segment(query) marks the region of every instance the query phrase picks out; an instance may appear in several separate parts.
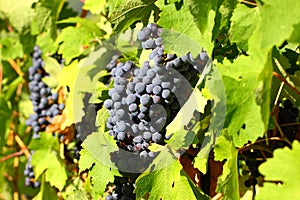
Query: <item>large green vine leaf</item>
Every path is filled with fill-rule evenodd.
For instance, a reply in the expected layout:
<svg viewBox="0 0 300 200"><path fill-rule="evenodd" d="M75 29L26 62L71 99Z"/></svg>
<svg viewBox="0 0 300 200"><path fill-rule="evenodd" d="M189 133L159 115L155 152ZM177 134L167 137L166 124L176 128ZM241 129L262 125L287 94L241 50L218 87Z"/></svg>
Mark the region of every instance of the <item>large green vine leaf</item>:
<svg viewBox="0 0 300 200"><path fill-rule="evenodd" d="M89 174L92 178L93 189L94 193L102 195L105 191L106 185L110 182L112 183L114 180L114 176L121 176L115 166L112 162L110 158L110 153L119 150L113 138L108 135L108 133L103 133L101 130L88 136L82 145L83 148L80 153L81 155L79 163L79 170L82 171L89 169Z"/></svg>
<svg viewBox="0 0 300 200"><path fill-rule="evenodd" d="M91 12L91 13L95 14L99 14L105 9L104 5L105 7L106 1L104 0L100 1L96 0L85 0L84 3L83 9L90 10Z"/></svg>
<svg viewBox="0 0 300 200"><path fill-rule="evenodd" d="M160 18L158 22L159 25L165 28L164 33L163 31L164 45L166 50L170 50L180 55L186 54L187 52L191 52L196 55L204 48L210 55L212 52L213 44L211 40L212 29L215 15L215 12L211 10L208 15L208 27L206 32L202 34L194 20L194 16L190 12L189 6L185 3L181 5L179 11L174 4L167 4L166 6L164 0L160 0L156 3L162 11L160 14ZM190 3L191 7L197 6L196 3Z"/></svg>
<svg viewBox="0 0 300 200"><path fill-rule="evenodd" d="M30 149L34 149L35 153L32 156L31 162L34 167L35 176L38 177L45 172L45 180L49 182L51 186L53 186L57 188L61 191L64 187L66 183L67 178L67 174L62 162L59 156L59 143L56 137L53 137L52 134L40 133L40 138L32 140L29 146Z"/></svg>
<svg viewBox="0 0 300 200"><path fill-rule="evenodd" d="M135 192L137 196L137 199L140 199L149 193L149 200L154 200L158 199L167 200L171 199L178 200L186 199L193 200L191 199L200 200L209 199L206 195L202 194L200 190L194 185L182 169L182 167L176 158L172 154L167 151L164 151L155 159L160 161L157 165L161 165L158 170L150 172L145 172L141 175L139 177L136 182L136 187ZM169 164L162 167L164 163L168 163Z"/></svg>
<svg viewBox="0 0 300 200"><path fill-rule="evenodd" d="M229 31L229 35L231 39L231 42L235 42L239 48L245 51L249 50L248 49L248 40L252 34L257 24L256 22L259 16L259 12L258 7L254 8L250 8L242 4L239 4L234 10L233 15L231 19L231 26Z"/></svg>
<svg viewBox="0 0 300 200"><path fill-rule="evenodd" d="M77 23L77 27L70 26L66 28L64 28L57 38L56 42L56 45L60 44L58 53L63 54L63 56L66 60L67 64L68 63L74 58L79 56L79 55L87 53L87 51L91 46L92 42L105 33L92 21L86 19L76 18L68 18L70 19L63 20L58 23Z"/></svg>
<svg viewBox="0 0 300 200"><path fill-rule="evenodd" d="M0 17L5 19L5 18L9 19L10 23L18 32L23 33L27 31L28 30L33 19L34 14L34 10L32 8L32 4L36 1L34 0L23 1L15 0L8 1L4 0L0 0Z"/></svg>
<svg viewBox="0 0 300 200"><path fill-rule="evenodd" d="M299 189L300 177L300 161L299 157L300 147L300 143L296 140L292 145L292 150L287 147L282 149L278 149L274 151L274 157L269 159L259 167L260 172L265 176L265 180L272 181L282 181L282 184L277 184L270 182L265 182L262 188L257 191L257 199L261 199L265 200L272 199L295 199L299 197L300 193Z"/></svg>
<svg viewBox="0 0 300 200"><path fill-rule="evenodd" d="M118 2L117 6L115 6L111 16L110 21L115 27L115 33L119 33L125 30L136 21L140 20L145 24L147 24L149 18L152 11L157 11L157 7L154 4L155 0L128 0L130 1L126 1Z"/></svg>
<svg viewBox="0 0 300 200"><path fill-rule="evenodd" d="M295 25L300 23L300 11L299 13L300 6L300 1L296 0L284 0L286 1L278 0L266 0L261 8L261 21L259 30L262 35L261 46L262 48L269 47L276 45L281 45L282 42L290 37L293 32Z"/></svg>
<svg viewBox="0 0 300 200"><path fill-rule="evenodd" d="M237 151L234 145L231 141L226 139L224 136L220 136L217 140L214 148L215 156L215 160L219 161L223 161L226 160L223 169L222 175L218 177L217 189L216 190L217 192L221 192L223 193L223 197L222 199L226 200L239 199L239 190L238 179L237 158Z"/></svg>

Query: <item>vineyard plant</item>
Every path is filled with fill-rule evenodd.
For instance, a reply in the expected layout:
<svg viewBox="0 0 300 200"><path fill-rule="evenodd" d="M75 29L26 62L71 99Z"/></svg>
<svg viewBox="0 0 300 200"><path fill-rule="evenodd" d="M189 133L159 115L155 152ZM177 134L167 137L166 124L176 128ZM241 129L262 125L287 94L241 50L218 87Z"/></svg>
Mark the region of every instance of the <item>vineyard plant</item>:
<svg viewBox="0 0 300 200"><path fill-rule="evenodd" d="M300 0L68 0L0 0L0 200L53 200L57 199L92 200L208 200L249 200L300 199Z"/></svg>

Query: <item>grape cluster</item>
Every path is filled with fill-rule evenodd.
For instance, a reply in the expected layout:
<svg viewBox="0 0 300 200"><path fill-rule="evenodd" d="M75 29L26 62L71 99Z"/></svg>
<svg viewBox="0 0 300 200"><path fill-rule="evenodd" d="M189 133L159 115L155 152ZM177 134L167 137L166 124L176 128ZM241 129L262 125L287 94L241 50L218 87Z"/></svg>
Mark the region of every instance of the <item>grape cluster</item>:
<svg viewBox="0 0 300 200"><path fill-rule="evenodd" d="M284 101L283 105L284 106L279 108L278 117L278 123L279 125L295 123L298 121L299 113L299 111L297 107L294 107L292 102L288 99ZM295 138L296 133L298 126L296 125L292 126L281 126L281 128L286 137L291 141L293 141Z"/></svg>
<svg viewBox="0 0 300 200"><path fill-rule="evenodd" d="M120 199L125 200L133 200L135 199L135 195L134 195L133 191L135 187L135 185L126 178L122 177L116 177L114 183L115 187L114 192L106 196L105 200L116 200Z"/></svg>
<svg viewBox="0 0 300 200"><path fill-rule="evenodd" d="M163 40L160 36L162 29L158 28L156 24L150 24L139 32L138 37L142 42L143 49L153 49L149 56L150 61L145 61L141 68L136 67L134 63L129 61L125 63L120 62L111 70L111 74L114 80L114 87L108 92L111 99L107 99L104 103L104 107L108 109L110 114L107 123L107 128L110 129L110 134L117 140L120 147L127 151L134 152L139 152L142 159L153 155L149 152L148 147L150 143L164 144L165 134L165 127L176 115L182 105L186 102L192 91L190 82L197 81L199 67L204 68L208 58L206 53L202 52L195 60L190 53L179 58L175 55L169 54L164 54ZM154 60L154 65L151 64L151 60Z"/></svg>
<svg viewBox="0 0 300 200"><path fill-rule="evenodd" d="M164 145L166 140L171 139L166 134L166 127L174 118L192 93L192 88L197 82L199 73L203 70L208 60L207 54L203 50L195 59L190 52L180 58L173 54L165 54L164 49L163 40L161 36L163 29L152 23L142 29L138 34L138 38L142 43L142 47L152 51L149 55L149 60L144 62L140 68L130 61L124 63L117 61L115 57L109 64L108 71L110 71L114 82L113 88L108 93L110 98L104 101L104 107L108 110L110 115L105 126L109 129L109 134L114 137L120 149L116 152L112 153L111 158L121 172L129 172L124 178L136 173L141 173L145 170L156 155L156 153L150 151L149 146L153 143ZM110 195L105 199L134 199L134 196L119 192L123 186L133 188L130 184L134 182L134 178L129 181L120 184L115 182L116 188L115 193Z"/></svg>
<svg viewBox="0 0 300 200"><path fill-rule="evenodd" d="M26 125L32 127L34 133L36 134L41 131L45 130L48 124L50 124L52 119L57 115L61 114L61 113L65 106L64 103L58 104L58 93L51 93L51 88L45 84L42 80L43 77L47 76L47 74L43 67L44 63L41 57L42 53L39 47L35 45L32 61L32 65L29 69L29 79L30 99L33 105L33 109L35 113L30 115L30 118L26 121Z"/></svg>
<svg viewBox="0 0 300 200"><path fill-rule="evenodd" d="M259 171L258 168L264 161L265 160L257 160L257 158L261 158L263 157L260 151L256 150L251 151L253 152L249 152L245 153L246 160L246 164L248 167L250 171L249 179L245 180L244 184L246 187L255 186L258 182L257 183L257 178L260 176L262 176Z"/></svg>
<svg viewBox="0 0 300 200"><path fill-rule="evenodd" d="M39 181L35 180L35 176L34 174L32 165L30 164L31 160L31 154L30 156L27 163L25 167L24 173L25 177L25 186L28 187L30 186L35 189L35 188L39 188L41 183ZM32 151L31 153L33 153Z"/></svg>

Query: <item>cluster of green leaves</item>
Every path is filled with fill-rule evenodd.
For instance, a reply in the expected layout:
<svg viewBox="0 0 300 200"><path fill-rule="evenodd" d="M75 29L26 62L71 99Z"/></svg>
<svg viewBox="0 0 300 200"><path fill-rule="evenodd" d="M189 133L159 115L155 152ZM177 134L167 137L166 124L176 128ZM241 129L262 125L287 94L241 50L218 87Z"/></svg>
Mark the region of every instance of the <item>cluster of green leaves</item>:
<svg viewBox="0 0 300 200"><path fill-rule="evenodd" d="M187 174L178 160L177 151L188 148L191 144L201 149L193 161L194 167L205 174L207 170L209 152L213 150L215 160L224 162L222 175L218 179L216 192L222 193L224 199L239 199L238 148L249 142L253 142L274 126L270 121L270 107L277 97L281 82L272 78L273 71L282 75L290 85L299 90L300 80L299 53L300 33L300 2L296 0L266 0L255 5L228 0L125 0L111 1L85 0L82 8L90 12L86 18L81 18L62 0L21 1L17 0L8 1L0 0L0 115L0 138L1 158L13 153L20 147L12 142L12 132L19 135L27 146L36 152L32 157L35 175L42 183L41 190L26 189L22 172L27 161L24 156L20 156L19 175L14 174L12 158L0 164L0 172L8 177L20 177L12 181L2 175L0 179L0 197L11 198L14 189L22 195L26 194L37 199L53 199L56 194L68 199L96 199L106 195L107 184L120 174L110 159L110 153L117 150L116 144L106 131L105 125L108 114L104 108L100 109L95 122L98 127L98 131L88 136L82 145L80 162L68 161L64 156L66 149L62 148L57 139L48 133L42 133L39 140L30 139L32 134L26 131L25 121L32 112L32 108L27 87L28 78L26 74L31 63L31 55L34 45L39 45L42 50L45 69L50 75L43 80L56 91L60 88L67 87L65 117L59 125L61 130L80 122L84 114L84 96L88 93L93 94L89 103L102 103L107 97L107 90L112 86L103 81L107 74L105 67L113 55L118 53L139 63L145 59L136 40L137 30L151 22L155 22L164 28L163 34L165 50L181 55L191 51L195 56L203 47L212 58L211 71L199 81L190 98L167 128L167 134L174 134L166 146L152 146L151 150L160 152L147 171L137 179L135 192L138 198L159 199L209 199L209 195L200 190ZM273 158L261 166L261 171L267 180L276 179L283 180L283 187L267 184L256 192L259 199L271 199L275 196L297 196L297 177L292 175L289 167L294 169L293 174L299 171L297 152L299 145L296 141L291 149L276 150ZM299 94L290 88L284 88L278 98L289 98L294 100L296 106L300 106ZM186 126L192 119L195 110L202 114L201 120L194 122L193 128L186 130ZM62 54L65 61L63 69L50 55L55 53ZM89 177L83 181L79 175L89 169ZM74 163L79 165L79 170L72 171ZM18 189L13 187L13 182L17 182ZM285 42L285 48L278 48Z"/></svg>

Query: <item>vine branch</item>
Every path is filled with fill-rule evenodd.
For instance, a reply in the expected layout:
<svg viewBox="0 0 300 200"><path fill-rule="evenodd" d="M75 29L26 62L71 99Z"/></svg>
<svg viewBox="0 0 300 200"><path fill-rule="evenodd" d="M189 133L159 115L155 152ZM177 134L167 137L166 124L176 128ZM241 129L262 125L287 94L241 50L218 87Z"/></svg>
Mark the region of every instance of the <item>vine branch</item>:
<svg viewBox="0 0 300 200"><path fill-rule="evenodd" d="M299 95L300 95L300 91L299 91L294 87L291 85L282 77L276 72L273 72L273 76L280 80L281 81L285 84L291 89Z"/></svg>
<svg viewBox="0 0 300 200"><path fill-rule="evenodd" d="M0 159L0 163L5 161L11 158L22 155L23 154L25 153L22 151L18 151L20 152L16 152L8 155Z"/></svg>
<svg viewBox="0 0 300 200"><path fill-rule="evenodd" d="M241 3L243 3L254 6L257 6L257 3L252 2L245 0L241 0Z"/></svg>
<svg viewBox="0 0 300 200"><path fill-rule="evenodd" d="M19 76L22 77L24 76L24 74L21 70L18 65L13 59L9 58L8 57L8 61L13 69L14 69Z"/></svg>

